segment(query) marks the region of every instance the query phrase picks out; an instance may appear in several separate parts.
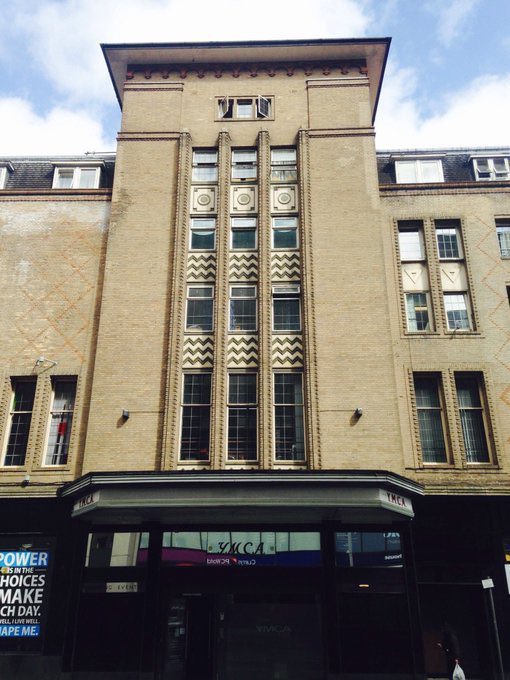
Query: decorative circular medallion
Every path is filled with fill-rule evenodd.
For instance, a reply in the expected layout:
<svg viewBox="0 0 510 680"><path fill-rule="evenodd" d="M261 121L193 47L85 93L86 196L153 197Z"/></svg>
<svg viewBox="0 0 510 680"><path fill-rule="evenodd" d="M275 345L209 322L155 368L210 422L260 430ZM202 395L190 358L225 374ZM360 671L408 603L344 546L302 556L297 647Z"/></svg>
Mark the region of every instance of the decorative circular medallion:
<svg viewBox="0 0 510 680"><path fill-rule="evenodd" d="M237 199L237 202L242 205L246 205L250 203L250 196L247 194L240 194Z"/></svg>
<svg viewBox="0 0 510 680"><path fill-rule="evenodd" d="M291 197L290 193L280 193L278 196L278 202L285 205L291 202Z"/></svg>
<svg viewBox="0 0 510 680"><path fill-rule="evenodd" d="M201 194L197 199L198 204L202 206L206 206L210 204L211 202L211 196L206 194Z"/></svg>

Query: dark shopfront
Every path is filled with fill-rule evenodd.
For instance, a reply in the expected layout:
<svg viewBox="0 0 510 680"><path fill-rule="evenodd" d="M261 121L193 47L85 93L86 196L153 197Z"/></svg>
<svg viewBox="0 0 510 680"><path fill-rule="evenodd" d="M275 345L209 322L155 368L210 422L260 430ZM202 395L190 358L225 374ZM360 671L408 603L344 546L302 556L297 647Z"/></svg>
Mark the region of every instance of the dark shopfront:
<svg viewBox="0 0 510 680"><path fill-rule="evenodd" d="M421 645L409 535L413 493L420 489L402 478L384 473L357 473L355 483L349 474L221 475L194 475L187 473L155 485L153 475L149 483L111 484L111 476L93 475L67 488L74 499L74 518L82 533L81 572L78 577L74 623L70 621L64 664L72 678L137 678L167 680L318 680L322 678L411 678L421 663Z"/></svg>

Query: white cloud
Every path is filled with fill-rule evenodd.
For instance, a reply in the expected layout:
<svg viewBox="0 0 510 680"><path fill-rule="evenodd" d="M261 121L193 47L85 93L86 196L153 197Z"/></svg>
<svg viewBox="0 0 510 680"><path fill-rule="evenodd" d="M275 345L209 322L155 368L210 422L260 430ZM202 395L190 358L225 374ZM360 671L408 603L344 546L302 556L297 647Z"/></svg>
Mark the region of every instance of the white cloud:
<svg viewBox="0 0 510 680"><path fill-rule="evenodd" d="M350 37L364 34L370 22L367 0L258 0L255 12L252 0L240 0L234 5L228 0L143 0L93 0L49 0L41 2L17 0L12 11L16 30L26 41L26 45L37 67L60 93L74 101L113 101L113 92L99 47L100 42L155 42L212 41L325 37Z"/></svg>
<svg viewBox="0 0 510 680"><path fill-rule="evenodd" d="M389 68L383 89L376 124L378 148L433 148L487 146L496 146L510 144L508 120L508 112L510 108L510 73L501 76L488 74L476 78L466 87L437 102L437 114L427 117L421 113L415 97L417 86L417 77L412 69L395 69Z"/></svg>
<svg viewBox="0 0 510 680"><path fill-rule="evenodd" d="M46 116L38 116L27 101L19 98L0 98L0 147L2 155L54 155L78 153L89 151L111 151L115 149L114 140L105 140L100 122L94 117L85 113L79 113L60 107L53 108Z"/></svg>
<svg viewBox="0 0 510 680"><path fill-rule="evenodd" d="M437 16L437 34L439 39L445 46L449 46L460 34L464 29L466 23L481 0L430 0L426 5L427 9Z"/></svg>

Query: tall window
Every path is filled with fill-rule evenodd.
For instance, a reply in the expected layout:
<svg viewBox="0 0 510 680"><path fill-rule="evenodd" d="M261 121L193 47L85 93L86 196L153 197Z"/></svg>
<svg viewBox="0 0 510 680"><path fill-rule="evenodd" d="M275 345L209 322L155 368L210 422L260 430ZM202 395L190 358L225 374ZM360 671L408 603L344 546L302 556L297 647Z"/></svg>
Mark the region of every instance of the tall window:
<svg viewBox="0 0 510 680"><path fill-rule="evenodd" d="M423 233L423 222L419 220L403 220L398 222L398 235L402 282L405 298L405 308L407 327L408 332L419 332L431 330L431 317L429 309L429 285L428 270L426 260Z"/></svg>
<svg viewBox="0 0 510 680"><path fill-rule="evenodd" d="M232 150L232 179L243 180L257 179L257 151L254 149L245 149L243 150Z"/></svg>
<svg viewBox="0 0 510 680"><path fill-rule="evenodd" d="M50 426L45 461L45 465L63 465L67 463L74 408L76 389L76 379L55 379L53 382L52 404L50 414Z"/></svg>
<svg viewBox="0 0 510 680"><path fill-rule="evenodd" d="M301 461L305 460L304 445L303 402L302 375L298 373L276 373L274 377L275 457L277 461Z"/></svg>
<svg viewBox="0 0 510 680"><path fill-rule="evenodd" d="M233 217L231 220L231 246L232 250L254 250L257 246L257 241L256 237L257 227L257 219L254 217Z"/></svg>
<svg viewBox="0 0 510 680"><path fill-rule="evenodd" d="M425 259L425 252L423 240L423 234L422 223L417 221L400 221L398 225L399 248L401 261L417 261Z"/></svg>
<svg viewBox="0 0 510 680"><path fill-rule="evenodd" d="M12 379L12 398L10 416L10 424L4 461L4 466L17 466L24 465L26 456L29 435L34 402L36 385L36 378L30 379Z"/></svg>
<svg viewBox="0 0 510 680"><path fill-rule="evenodd" d="M210 421L211 386L211 373L197 373L195 374L184 374L183 380L182 422L181 433L180 460L185 461L204 461L209 459Z"/></svg>
<svg viewBox="0 0 510 680"><path fill-rule="evenodd" d="M298 245L297 233L298 217L272 217L272 247L275 249L282 249L289 250L296 249Z"/></svg>
<svg viewBox="0 0 510 680"><path fill-rule="evenodd" d="M417 183L440 182L444 181L442 162L440 159L416 159L411 160L403 160L395 162L396 179L397 183Z"/></svg>
<svg viewBox="0 0 510 680"><path fill-rule="evenodd" d="M485 422L481 377L477 375L465 374L457 374L455 378L458 404L467 463L486 463L490 461Z"/></svg>
<svg viewBox="0 0 510 680"><path fill-rule="evenodd" d="M191 218L190 227L190 250L215 250L215 238L216 218Z"/></svg>
<svg viewBox="0 0 510 680"><path fill-rule="evenodd" d="M193 151L192 172L192 181L197 182L216 182L218 178L218 151L210 150Z"/></svg>
<svg viewBox="0 0 510 680"><path fill-rule="evenodd" d="M296 149L292 148L271 149L271 180L275 182L295 182L297 179L297 168Z"/></svg>
<svg viewBox="0 0 510 680"><path fill-rule="evenodd" d="M273 330L276 332L299 332L301 328L300 299L300 285L283 285L281 286L273 286Z"/></svg>
<svg viewBox="0 0 510 680"><path fill-rule="evenodd" d="M498 241L500 252L502 258L510 258L510 218L500 218L496 220L496 226Z"/></svg>
<svg viewBox="0 0 510 680"><path fill-rule="evenodd" d="M435 220L436 230L436 236L438 251L439 260L457 260L462 258L462 253L460 237L460 230L458 220Z"/></svg>
<svg viewBox="0 0 510 680"><path fill-rule="evenodd" d="M444 422L440 381L439 377L434 375L426 375L414 374L414 384L422 458L424 463L447 463L447 455L445 441Z"/></svg>
<svg viewBox="0 0 510 680"><path fill-rule="evenodd" d="M257 388L256 384L257 376L253 374L229 374L228 413L228 459L235 461L249 461L257 459Z"/></svg>
<svg viewBox="0 0 510 680"><path fill-rule="evenodd" d="M229 331L255 331L257 327L256 286L231 286L230 291L230 308Z"/></svg>
<svg viewBox="0 0 510 680"><path fill-rule="evenodd" d="M188 293L187 304L186 327L186 331L211 331L213 327L213 286L188 286Z"/></svg>
<svg viewBox="0 0 510 680"><path fill-rule="evenodd" d="M430 330L429 310L428 303L428 297L426 293L405 293L406 306L407 326L409 331L412 332L426 331Z"/></svg>
<svg viewBox="0 0 510 680"><path fill-rule="evenodd" d="M463 293L444 293L444 302L448 329L453 331L456 330L471 330L471 324L467 298L467 294Z"/></svg>
<svg viewBox="0 0 510 680"><path fill-rule="evenodd" d="M70 189L90 189L99 187L100 173L100 167L64 167L55 167L53 183L53 188Z"/></svg>

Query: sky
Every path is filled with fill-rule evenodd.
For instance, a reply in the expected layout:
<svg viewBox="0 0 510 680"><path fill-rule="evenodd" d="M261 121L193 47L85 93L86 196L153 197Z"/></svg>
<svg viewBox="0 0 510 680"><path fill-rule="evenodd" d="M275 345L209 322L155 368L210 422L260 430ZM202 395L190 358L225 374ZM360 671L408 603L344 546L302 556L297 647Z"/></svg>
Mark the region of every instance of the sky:
<svg viewBox="0 0 510 680"><path fill-rule="evenodd" d="M0 155L54 155L114 151L116 134L120 125L120 111L100 48L100 43L158 42L391 37L392 42L375 125L377 149L397 149L510 146L510 0L256 0L104 0L2 0L0 12Z"/></svg>

